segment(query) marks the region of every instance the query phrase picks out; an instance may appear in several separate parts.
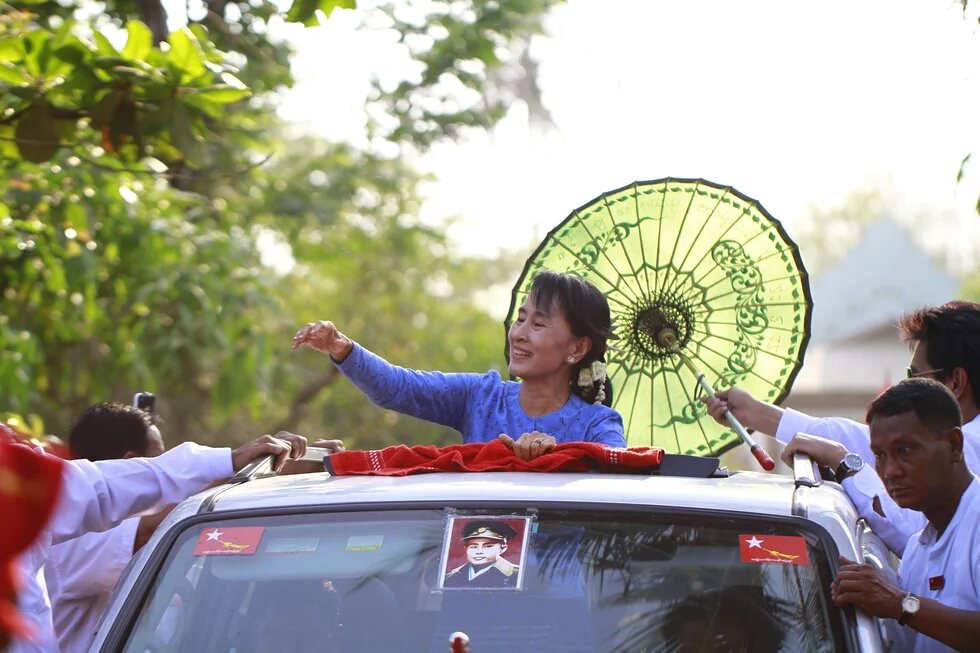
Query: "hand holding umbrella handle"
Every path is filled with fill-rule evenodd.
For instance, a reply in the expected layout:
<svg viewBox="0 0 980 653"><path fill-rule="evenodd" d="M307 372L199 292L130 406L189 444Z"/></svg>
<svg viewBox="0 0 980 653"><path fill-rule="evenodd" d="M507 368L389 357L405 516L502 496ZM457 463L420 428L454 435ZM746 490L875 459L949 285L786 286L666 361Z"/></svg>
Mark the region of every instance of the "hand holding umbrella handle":
<svg viewBox="0 0 980 653"><path fill-rule="evenodd" d="M766 451L750 436L745 428L729 410L726 410L724 414L732 428L750 448L752 454L766 471L770 471L774 469L775 463ZM711 398L715 397L714 390L706 380L703 374L698 374L697 379L699 384Z"/></svg>
<svg viewBox="0 0 980 653"><path fill-rule="evenodd" d="M657 341L663 346L668 348L681 359L685 366L689 368L695 376L699 385L711 398L715 398L715 392L704 376L681 350L678 344L676 334L672 328L663 328L657 336ZM774 461L762 447L751 437L743 426L730 411L726 410L724 415L732 428L741 438L744 443L749 446L750 450L761 466L767 471L773 470L775 466Z"/></svg>

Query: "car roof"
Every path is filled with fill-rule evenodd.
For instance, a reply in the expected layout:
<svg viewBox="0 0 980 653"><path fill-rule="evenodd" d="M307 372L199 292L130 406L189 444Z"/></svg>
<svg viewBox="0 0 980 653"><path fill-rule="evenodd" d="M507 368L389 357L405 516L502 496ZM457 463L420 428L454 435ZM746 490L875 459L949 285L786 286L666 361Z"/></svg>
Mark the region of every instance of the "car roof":
<svg viewBox="0 0 980 653"><path fill-rule="evenodd" d="M793 515L794 478L747 472L712 478L690 478L624 474L572 473L486 472L482 473L434 473L400 477L378 476L331 476L325 473L261 478L231 486L213 495L206 510L216 512L307 506L380 506L393 503L541 503L612 504L708 509L777 515Z"/></svg>

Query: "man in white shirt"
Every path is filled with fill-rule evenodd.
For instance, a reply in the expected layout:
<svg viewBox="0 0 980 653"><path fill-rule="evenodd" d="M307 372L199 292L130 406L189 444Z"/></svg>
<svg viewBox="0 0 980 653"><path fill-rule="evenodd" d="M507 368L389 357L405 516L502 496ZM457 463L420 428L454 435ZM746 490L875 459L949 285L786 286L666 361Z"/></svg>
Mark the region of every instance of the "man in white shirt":
<svg viewBox="0 0 980 653"><path fill-rule="evenodd" d="M180 501L217 480L228 477L251 461L269 455L277 456L276 469L280 468L288 458L299 458L305 453L306 441L302 436L288 435L280 439L266 435L236 449L202 447L193 443L185 443L155 458L138 458L92 462L84 460L66 461L62 466L62 489L51 520L26 552L17 559L16 566L20 576L19 613L33 630L33 637L15 639L10 650L16 653L57 653L59 649L54 634L49 602L42 569L53 545L79 536L87 532L112 528L132 515L159 510L162 506ZM47 455L37 449L37 455Z"/></svg>
<svg viewBox="0 0 980 653"><path fill-rule="evenodd" d="M791 409L784 409L756 399L738 388L716 393L716 399L704 399L712 416L722 424L727 424L723 416L726 408L748 428L772 435L788 445L783 457L796 451L807 454L820 465L836 470L843 488L862 516L895 553L901 554L909 537L925 527L925 519L921 513L900 508L886 493L881 482L869 463L872 459L866 425L842 418L815 418ZM980 304L955 300L946 304L911 312L903 316L898 324L900 335L912 348L912 357L907 372L907 376L932 378L944 384L956 399L963 417L964 451L966 463L971 469L980 470Z"/></svg>
<svg viewBox="0 0 980 653"><path fill-rule="evenodd" d="M44 567L44 576L50 598L54 629L62 653L73 653L88 650L99 618L117 581L131 558L146 542L174 506L170 505L157 513L129 518L113 528L100 532L91 532L53 546ZM150 414L131 405L112 402L106 402L92 406L80 415L70 430L69 441L73 457L93 461L159 456L165 449L162 437Z"/></svg>
<svg viewBox="0 0 980 653"><path fill-rule="evenodd" d="M955 399L946 387L934 380L912 378L891 387L870 404L867 416L876 469L889 495L901 508L922 512L928 521L925 529L908 540L899 571L899 587L894 586L876 568L840 557L841 568L831 587L831 596L837 606L854 605L880 618L893 618L906 627L908 649L918 653L976 650L980 641L980 481L964 462L960 412Z"/></svg>

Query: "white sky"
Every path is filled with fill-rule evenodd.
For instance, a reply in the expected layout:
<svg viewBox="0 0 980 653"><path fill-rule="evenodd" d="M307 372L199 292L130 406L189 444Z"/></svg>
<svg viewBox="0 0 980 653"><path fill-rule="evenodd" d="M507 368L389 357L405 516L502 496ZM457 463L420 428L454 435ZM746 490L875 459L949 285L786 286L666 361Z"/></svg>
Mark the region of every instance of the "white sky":
<svg viewBox="0 0 980 653"><path fill-rule="evenodd" d="M546 133L530 129L520 105L490 134L474 134L465 143L439 145L419 163L440 179L427 190L426 219L462 216L451 234L468 253L536 243L574 208L602 193L634 181L669 176L702 178L731 186L758 200L792 232L811 206L835 207L849 190L876 185L897 190L894 210L943 215L954 224L926 225L940 246L962 247L980 242L980 217L973 208L980 190L980 49L975 6L966 18L957 0L828 0L818 3L783 0L572 0L550 14L547 36L534 40L532 53L540 63L540 85L557 127ZM283 99L281 115L329 137L363 142L363 98L372 75L395 76L403 72L402 56L389 31L359 29L352 12L335 11L324 27L289 32L300 50L293 64L298 83ZM963 156L978 150L967 180L957 186L956 174Z"/></svg>

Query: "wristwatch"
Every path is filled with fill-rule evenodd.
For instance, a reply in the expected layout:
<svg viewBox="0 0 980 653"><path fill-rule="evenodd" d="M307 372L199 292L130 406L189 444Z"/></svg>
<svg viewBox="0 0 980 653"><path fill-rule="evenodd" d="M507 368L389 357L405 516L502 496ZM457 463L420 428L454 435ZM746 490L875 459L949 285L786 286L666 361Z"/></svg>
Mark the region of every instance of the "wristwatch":
<svg viewBox="0 0 980 653"><path fill-rule="evenodd" d="M863 468L864 463L859 454L848 452L845 456L835 471L835 476L838 483L855 474Z"/></svg>
<svg viewBox="0 0 980 653"><path fill-rule="evenodd" d="M910 592L901 600L902 614L898 621L899 624L904 625L908 623L908 621L916 615L920 607L920 601L918 597Z"/></svg>

